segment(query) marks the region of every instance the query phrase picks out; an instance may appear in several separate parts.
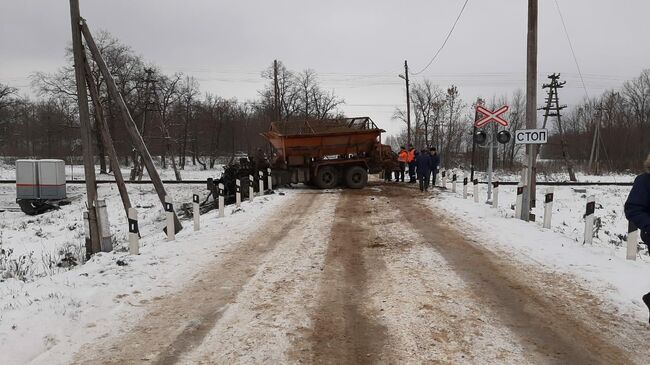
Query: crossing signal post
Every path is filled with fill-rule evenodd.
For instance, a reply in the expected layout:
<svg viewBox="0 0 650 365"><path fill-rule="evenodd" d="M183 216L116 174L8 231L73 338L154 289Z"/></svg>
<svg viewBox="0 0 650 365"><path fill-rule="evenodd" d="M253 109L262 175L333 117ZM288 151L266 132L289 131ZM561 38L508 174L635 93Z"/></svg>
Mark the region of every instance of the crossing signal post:
<svg viewBox="0 0 650 365"><path fill-rule="evenodd" d="M488 156L488 161L487 182L488 186L487 193L487 201L490 202L492 197L493 163L494 150L498 145L498 143L505 144L509 142L511 137L510 133L505 130L497 132L498 124L505 127L508 126L508 122L501 116L508 111L509 106L503 106L494 111L487 109L481 105L476 104L476 115L483 115L483 117L477 119L474 124L474 143L489 149ZM489 135L483 130L477 130L477 128L486 126L491 123L495 123Z"/></svg>

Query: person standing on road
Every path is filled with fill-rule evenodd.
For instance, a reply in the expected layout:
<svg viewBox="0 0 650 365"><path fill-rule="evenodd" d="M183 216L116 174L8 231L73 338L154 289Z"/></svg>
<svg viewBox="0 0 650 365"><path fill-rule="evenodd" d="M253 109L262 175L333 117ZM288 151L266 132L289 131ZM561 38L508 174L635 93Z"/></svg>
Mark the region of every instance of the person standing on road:
<svg viewBox="0 0 650 365"><path fill-rule="evenodd" d="M440 162L440 158L435 147L431 147L429 152L431 156L431 165L432 185L435 186L436 184L436 178Z"/></svg>
<svg viewBox="0 0 650 365"><path fill-rule="evenodd" d="M650 155L649 153L644 165L646 172L636 177L633 186L625 203L624 208L626 218L636 226L641 231L641 238L646 245L650 248ZM650 292L641 297L650 311Z"/></svg>
<svg viewBox="0 0 650 365"><path fill-rule="evenodd" d="M415 172L416 167L415 156L417 152L411 143L410 145L409 143L408 157L407 161L409 169L409 183L415 183L416 181L416 170Z"/></svg>
<svg viewBox="0 0 650 365"><path fill-rule="evenodd" d="M397 172L396 171L395 177L397 178L394 180L404 182L405 178L405 173L406 165L408 161L408 153L404 147L402 146L398 155L399 175L399 177Z"/></svg>
<svg viewBox="0 0 650 365"><path fill-rule="evenodd" d="M432 157L426 149L424 149L416 156L415 162L420 191L428 191L429 183L429 178L431 171L432 161Z"/></svg>

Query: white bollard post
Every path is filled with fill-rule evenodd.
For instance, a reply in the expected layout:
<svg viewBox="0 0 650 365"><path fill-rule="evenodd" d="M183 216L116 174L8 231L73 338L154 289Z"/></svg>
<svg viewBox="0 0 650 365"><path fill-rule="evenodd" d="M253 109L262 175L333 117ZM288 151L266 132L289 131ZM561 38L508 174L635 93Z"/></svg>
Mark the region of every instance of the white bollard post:
<svg viewBox="0 0 650 365"><path fill-rule="evenodd" d="M112 246L112 241L106 201L102 199L98 199L96 202L96 211L98 223L100 230L99 234L100 238L100 248L102 252L111 252L113 247Z"/></svg>
<svg viewBox="0 0 650 365"><path fill-rule="evenodd" d="M192 202L193 208L194 229L194 231L196 231L200 230L200 212L199 195L197 194L193 194L193 204Z"/></svg>
<svg viewBox="0 0 650 365"><path fill-rule="evenodd" d="M248 185L249 187L249 201L253 202L255 193L254 190L254 177L251 173L251 175L249 175L249 181Z"/></svg>
<svg viewBox="0 0 650 365"><path fill-rule="evenodd" d="M457 174L455 173L453 173L452 178L452 192L455 193L456 193L457 178Z"/></svg>
<svg viewBox="0 0 650 365"><path fill-rule="evenodd" d="M442 174L441 188L446 189L447 178L446 177L446 170L443 170L441 174Z"/></svg>
<svg viewBox="0 0 650 365"><path fill-rule="evenodd" d="M85 236L85 247L91 247L91 236L89 218L89 212L84 210L83 215L84 226L85 232L84 230ZM87 252L87 257L89 256Z"/></svg>
<svg viewBox="0 0 650 365"><path fill-rule="evenodd" d="M136 208L129 208L128 211L129 238L129 253L132 255L139 255L139 235L138 218L138 214Z"/></svg>
<svg viewBox="0 0 650 365"><path fill-rule="evenodd" d="M554 195L553 191L553 187L548 187L546 190L545 199L543 228L549 229L551 228L551 224L553 205Z"/></svg>
<svg viewBox="0 0 650 365"><path fill-rule="evenodd" d="M218 205L219 203L219 217L222 218L225 216L225 211L224 213L225 207L225 200L224 193L225 195L224 186L221 182L218 186L219 196Z"/></svg>
<svg viewBox="0 0 650 365"><path fill-rule="evenodd" d="M236 179L236 206L238 209L241 205L241 183L240 179Z"/></svg>
<svg viewBox="0 0 650 365"><path fill-rule="evenodd" d="M267 168L267 177L268 191L273 190L272 183L272 181L271 168Z"/></svg>
<svg viewBox="0 0 650 365"><path fill-rule="evenodd" d="M442 186L442 174L440 169L436 174L436 181L438 185L439 183L439 186Z"/></svg>
<svg viewBox="0 0 650 365"><path fill-rule="evenodd" d="M637 228L632 222L628 222L627 248L626 257L627 260L636 260L638 249L639 230Z"/></svg>
<svg viewBox="0 0 650 365"><path fill-rule="evenodd" d="M493 189L492 204L492 208L498 208L499 188L499 183L500 182L496 181L492 183Z"/></svg>
<svg viewBox="0 0 650 365"><path fill-rule="evenodd" d="M479 194L478 179L474 179L473 184L473 190L474 198L474 202L477 203L479 202Z"/></svg>
<svg viewBox="0 0 650 365"><path fill-rule="evenodd" d="M521 215L521 211L523 202L523 196L524 186L522 182L519 182L517 186L516 193L515 215L515 218L520 219Z"/></svg>
<svg viewBox="0 0 650 365"><path fill-rule="evenodd" d="M173 205L171 196L167 195L165 197L166 225L167 241L175 241L174 213Z"/></svg>
<svg viewBox="0 0 650 365"><path fill-rule="evenodd" d="M463 182L463 199L467 199L468 195L468 178L466 177L464 177Z"/></svg>
<svg viewBox="0 0 650 365"><path fill-rule="evenodd" d="M259 196L265 195L264 194L264 179L263 172L261 171L259 171Z"/></svg>
<svg viewBox="0 0 650 365"><path fill-rule="evenodd" d="M593 232L595 216L595 196L592 195L587 198L585 218L585 222L584 243L587 244L593 244Z"/></svg>

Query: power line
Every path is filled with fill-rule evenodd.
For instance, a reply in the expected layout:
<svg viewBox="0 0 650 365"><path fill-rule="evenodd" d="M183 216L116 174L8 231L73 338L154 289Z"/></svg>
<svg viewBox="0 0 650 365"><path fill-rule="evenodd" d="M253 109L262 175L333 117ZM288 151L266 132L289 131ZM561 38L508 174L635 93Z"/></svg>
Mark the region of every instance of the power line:
<svg viewBox="0 0 650 365"><path fill-rule="evenodd" d="M464 11L469 0L465 0L465 1L454 23L441 46L429 62L423 69L418 72L415 72L411 74L413 75L417 75L425 71L434 61L440 53L447 43L451 36L458 22Z"/></svg>
<svg viewBox="0 0 650 365"><path fill-rule="evenodd" d="M572 55L574 61L576 65L578 73L580 77L581 82L584 89L587 100L589 100L589 96L588 92L577 58L570 38L568 32L565 21L560 8L557 0L553 0L555 1L556 8L560 17L563 26L564 32L568 42Z"/></svg>

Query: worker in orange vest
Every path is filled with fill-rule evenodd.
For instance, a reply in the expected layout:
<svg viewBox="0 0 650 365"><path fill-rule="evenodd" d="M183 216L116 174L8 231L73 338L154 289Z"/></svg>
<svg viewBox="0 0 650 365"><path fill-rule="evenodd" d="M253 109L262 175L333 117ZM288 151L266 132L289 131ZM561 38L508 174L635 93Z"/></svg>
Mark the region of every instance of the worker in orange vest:
<svg viewBox="0 0 650 365"><path fill-rule="evenodd" d="M415 183L416 181L416 168L415 157L416 151L413 146L412 144L409 144L408 156L407 161L409 168L409 183Z"/></svg>
<svg viewBox="0 0 650 365"><path fill-rule="evenodd" d="M399 181L404 182L405 178L405 173L406 165L408 162L408 153L403 146L402 146L398 155L398 157L399 171L395 171L395 177L396 181ZM399 177L398 175L399 172Z"/></svg>

